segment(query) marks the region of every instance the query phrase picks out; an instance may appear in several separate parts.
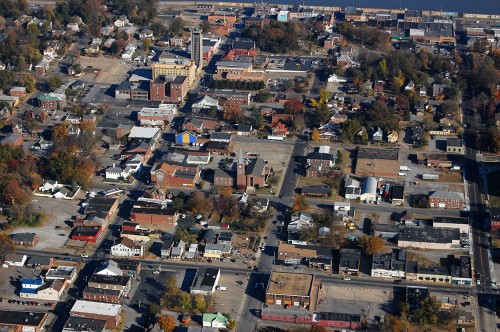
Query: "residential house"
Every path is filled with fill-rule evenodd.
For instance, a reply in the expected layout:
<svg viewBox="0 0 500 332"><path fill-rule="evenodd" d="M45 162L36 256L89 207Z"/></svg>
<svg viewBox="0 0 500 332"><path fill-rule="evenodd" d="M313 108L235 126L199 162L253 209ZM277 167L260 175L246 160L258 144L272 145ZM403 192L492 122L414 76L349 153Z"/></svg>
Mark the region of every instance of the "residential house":
<svg viewBox="0 0 500 332"><path fill-rule="evenodd" d="M202 318L202 326L205 327L211 327L219 329L226 329L228 321L227 317L218 312L213 314L209 313L203 313Z"/></svg>
<svg viewBox="0 0 500 332"><path fill-rule="evenodd" d="M212 258L219 259L224 257L225 256L230 254L231 249L231 245L229 244L218 243L216 244L210 243L205 244L205 245L203 257L206 258Z"/></svg>
<svg viewBox="0 0 500 332"><path fill-rule="evenodd" d="M168 238L164 240L163 241L160 253L161 258L170 258L171 252L174 242L172 238Z"/></svg>
<svg viewBox="0 0 500 332"><path fill-rule="evenodd" d="M390 131L387 136L387 141L390 143L397 143L399 138L398 132L395 130L391 131Z"/></svg>
<svg viewBox="0 0 500 332"><path fill-rule="evenodd" d="M181 259L185 249L185 245L186 245L184 241L180 240L173 248L172 246L170 257L172 259L180 260Z"/></svg>
<svg viewBox="0 0 500 332"><path fill-rule="evenodd" d="M376 142L382 141L383 137L383 132L381 128L380 127L376 127L378 128L373 132L372 137L373 141Z"/></svg>
<svg viewBox="0 0 500 332"><path fill-rule="evenodd" d="M133 241L126 237L122 237L115 245L111 246L111 256L122 257L143 257L144 251L143 245L134 243Z"/></svg>
<svg viewBox="0 0 500 332"><path fill-rule="evenodd" d="M13 147L17 147L21 146L23 142L23 138L22 134L18 133L9 133L1 139L0 144L1 145L5 146L8 145Z"/></svg>
<svg viewBox="0 0 500 332"><path fill-rule="evenodd" d="M361 194L361 185L359 181L347 176L344 181L344 189L345 195L344 195L346 199L359 199Z"/></svg>
<svg viewBox="0 0 500 332"><path fill-rule="evenodd" d="M47 301L52 301L56 302L60 301L65 289L66 284L66 280L50 280L45 283L41 280L36 279L34 280L24 278L22 282L22 288L19 293L19 297L27 299L33 299Z"/></svg>

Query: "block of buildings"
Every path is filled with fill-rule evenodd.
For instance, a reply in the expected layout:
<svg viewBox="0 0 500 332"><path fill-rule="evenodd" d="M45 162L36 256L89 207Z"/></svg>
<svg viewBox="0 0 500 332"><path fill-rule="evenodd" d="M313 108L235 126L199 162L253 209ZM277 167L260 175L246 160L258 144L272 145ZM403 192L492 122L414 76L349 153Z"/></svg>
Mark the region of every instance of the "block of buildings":
<svg viewBox="0 0 500 332"><path fill-rule="evenodd" d="M272 271L267 287L265 295L265 302L269 305L283 305L301 307L309 306L314 283L315 279L314 274L300 274L284 272Z"/></svg>
<svg viewBox="0 0 500 332"><path fill-rule="evenodd" d="M88 331L97 332L104 332L105 330L106 321L104 320L90 318L74 316L70 316L66 322L63 328L62 332L90 332Z"/></svg>
<svg viewBox="0 0 500 332"><path fill-rule="evenodd" d="M459 248L460 242L460 230L457 228L445 228L423 227L405 227L400 230L398 237L398 246L402 248L434 249L446 249Z"/></svg>
<svg viewBox="0 0 500 332"><path fill-rule="evenodd" d="M7 331L27 331L38 332L45 331L45 326L50 313L46 312L42 312L26 310L0 310L0 329Z"/></svg>
<svg viewBox="0 0 500 332"><path fill-rule="evenodd" d="M432 208L458 209L465 209L465 203L464 194L453 191L438 190L430 194L429 199L429 206Z"/></svg>
<svg viewBox="0 0 500 332"><path fill-rule="evenodd" d="M357 155L355 173L357 176L366 177L370 176L373 177L397 178L400 166L399 161L399 149L387 149L365 148L359 148Z"/></svg>
<svg viewBox="0 0 500 332"><path fill-rule="evenodd" d="M81 300L77 300L72 307L70 311L70 316L74 316L88 318L92 319L105 320L106 322L106 328L112 329L117 327L121 319L121 315L122 309L121 305L117 304L111 304L99 302Z"/></svg>
<svg viewBox="0 0 500 332"><path fill-rule="evenodd" d="M144 257L144 249L143 245L139 243L135 243L130 239L126 237L122 237L111 247L110 252L111 256L120 257Z"/></svg>
<svg viewBox="0 0 500 332"><path fill-rule="evenodd" d="M351 249L341 248L340 252L339 273L347 274L359 272L359 268L361 259L361 251L357 249Z"/></svg>

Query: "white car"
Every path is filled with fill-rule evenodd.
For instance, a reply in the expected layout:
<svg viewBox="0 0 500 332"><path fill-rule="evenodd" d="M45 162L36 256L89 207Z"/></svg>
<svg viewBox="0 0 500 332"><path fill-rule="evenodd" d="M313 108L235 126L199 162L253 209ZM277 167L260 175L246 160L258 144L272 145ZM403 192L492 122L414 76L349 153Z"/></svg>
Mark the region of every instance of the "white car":
<svg viewBox="0 0 500 332"><path fill-rule="evenodd" d="M80 255L82 256L80 257L84 258L88 258L89 257L88 254L85 253Z"/></svg>
<svg viewBox="0 0 500 332"><path fill-rule="evenodd" d="M156 275L161 274L159 273L161 272L156 270L152 272L155 276Z"/></svg>
<svg viewBox="0 0 500 332"><path fill-rule="evenodd" d="M348 281L350 281L352 279L348 277L344 277L343 280Z"/></svg>
<svg viewBox="0 0 500 332"><path fill-rule="evenodd" d="M200 214L201 215L198 215L194 218L197 220L199 220L203 218L204 217Z"/></svg>

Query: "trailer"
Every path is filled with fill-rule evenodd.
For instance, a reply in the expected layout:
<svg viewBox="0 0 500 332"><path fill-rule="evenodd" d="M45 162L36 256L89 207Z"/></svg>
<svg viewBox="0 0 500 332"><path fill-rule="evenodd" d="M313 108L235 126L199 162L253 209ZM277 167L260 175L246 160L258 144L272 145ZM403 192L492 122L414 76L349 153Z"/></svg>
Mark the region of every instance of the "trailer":
<svg viewBox="0 0 500 332"><path fill-rule="evenodd" d="M437 180L439 179L439 175L437 174L422 174L422 180Z"/></svg>
<svg viewBox="0 0 500 332"><path fill-rule="evenodd" d="M285 137L281 136L268 135L267 138L269 140L273 140L282 141L285 139L283 138Z"/></svg>
<svg viewBox="0 0 500 332"><path fill-rule="evenodd" d="M411 168L407 166L400 166L400 171L411 171Z"/></svg>

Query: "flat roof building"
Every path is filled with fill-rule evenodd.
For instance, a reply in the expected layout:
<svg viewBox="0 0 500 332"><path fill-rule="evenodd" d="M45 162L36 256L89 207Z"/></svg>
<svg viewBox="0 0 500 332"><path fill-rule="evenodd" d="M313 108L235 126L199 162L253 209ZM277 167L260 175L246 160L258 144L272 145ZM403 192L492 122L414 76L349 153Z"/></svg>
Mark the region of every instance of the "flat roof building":
<svg viewBox="0 0 500 332"><path fill-rule="evenodd" d="M116 328L119 322L120 322L122 306L117 304L111 304L91 301L77 300L71 309L70 314L72 316L83 317L93 319L98 319L106 321L106 327L111 329Z"/></svg>
<svg viewBox="0 0 500 332"><path fill-rule="evenodd" d="M215 289L218 284L220 277L220 269L210 268L199 268L196 273L195 277L192 284L190 288L190 294L200 294L207 295L213 293Z"/></svg>
<svg viewBox="0 0 500 332"><path fill-rule="evenodd" d="M37 332L41 331L45 329L45 324L48 316L48 312L37 312L25 310L0 310L0 331L32 331Z"/></svg>
<svg viewBox="0 0 500 332"><path fill-rule="evenodd" d="M309 274L282 272L272 271L267 288L265 298L267 304L287 305L294 306L308 306L310 303L310 299L315 279L314 274Z"/></svg>
<svg viewBox="0 0 500 332"><path fill-rule="evenodd" d="M405 248L434 249L445 249L458 248L460 239L460 230L456 228L438 228L425 226L423 227L407 227L400 229L398 237L398 246Z"/></svg>
<svg viewBox="0 0 500 332"><path fill-rule="evenodd" d="M84 317L70 316L66 322L63 328L62 332L103 332L105 328L106 322L105 320L86 318Z"/></svg>

